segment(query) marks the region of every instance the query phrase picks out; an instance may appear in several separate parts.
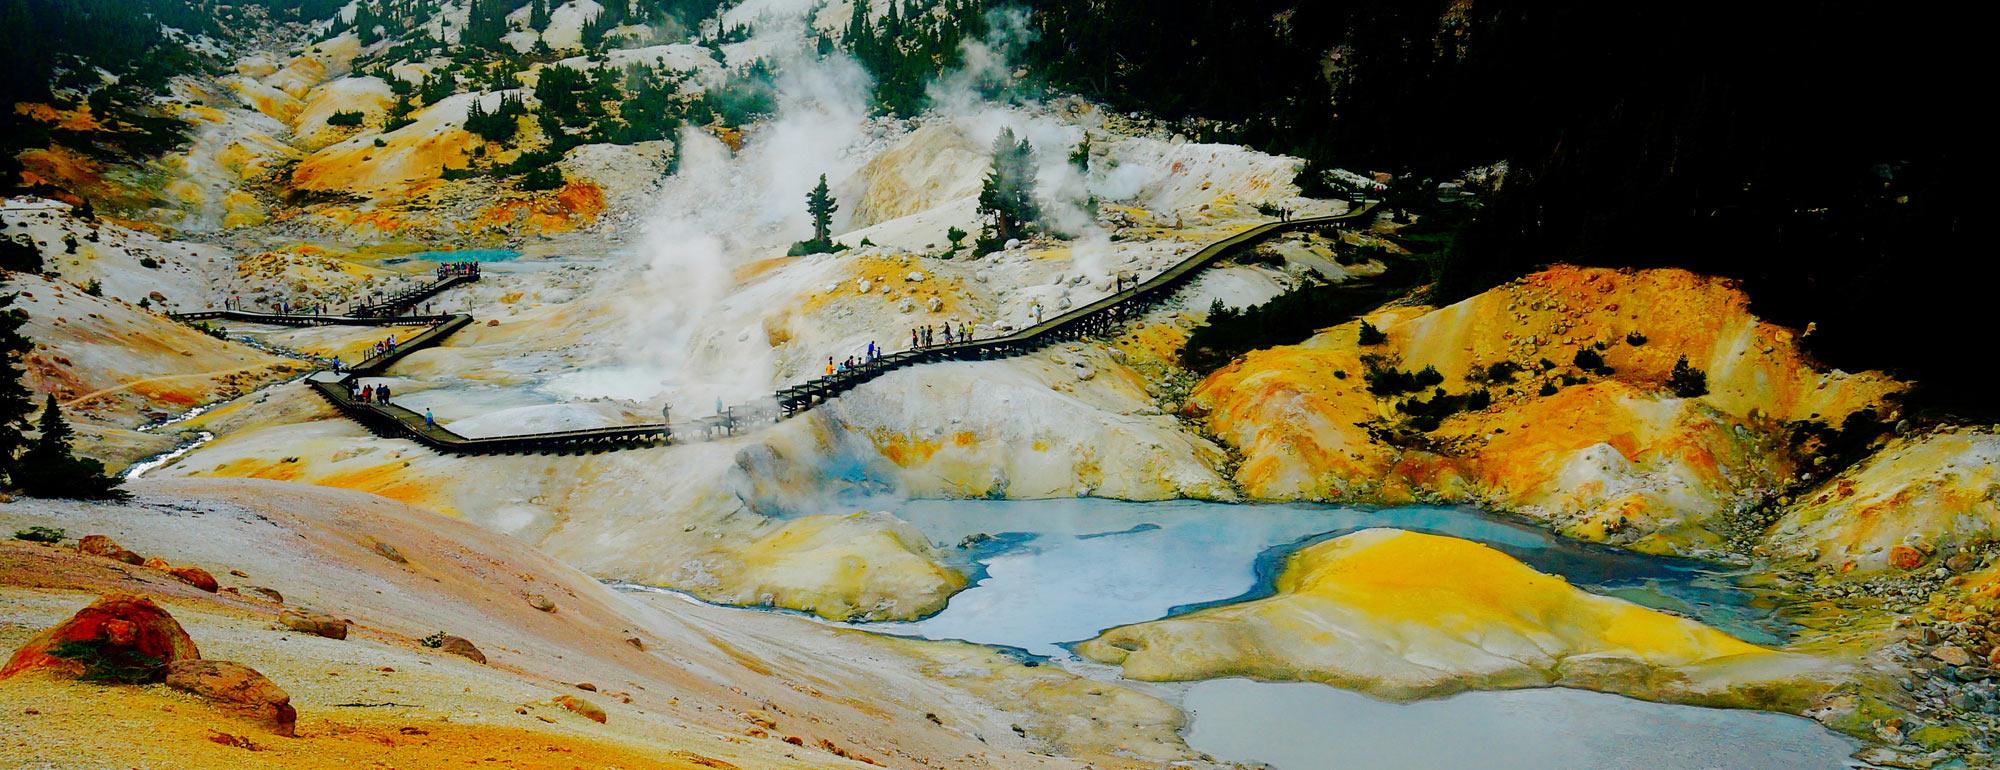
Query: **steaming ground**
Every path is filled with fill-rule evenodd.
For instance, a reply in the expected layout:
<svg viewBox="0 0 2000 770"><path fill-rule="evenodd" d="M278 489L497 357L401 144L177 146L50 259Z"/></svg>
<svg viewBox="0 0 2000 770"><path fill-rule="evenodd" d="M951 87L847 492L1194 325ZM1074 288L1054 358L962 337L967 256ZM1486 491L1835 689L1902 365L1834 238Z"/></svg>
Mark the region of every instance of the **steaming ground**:
<svg viewBox="0 0 2000 770"><path fill-rule="evenodd" d="M405 407L432 410L446 427L475 436L653 421L668 407L678 421L769 398L776 388L821 374L830 360L907 347L913 326L952 324L988 337L1110 294L1116 276L1149 277L1210 242L1267 219L1254 209L1269 202L1309 214L1340 207L1299 197L1296 161L1229 146L1192 143L1070 99L1046 104L989 100L1012 75L1005 56L1021 40L1019 19L995 17L993 37L967 46L967 68L933 86L934 110L912 121L870 117L868 79L849 58L815 56L804 1L772 0L733 7L724 24L752 26L755 36L726 50L732 65L766 57L778 63L774 116L751 127L737 148L699 130L680 136L678 173L609 200L600 236L524 243L525 258L487 265L482 282L439 298L439 309L472 312L480 322L401 362L387 382ZM892 517L846 518L845 496L1232 498L1227 452L1170 417L1173 370L1165 359L1214 298L1239 306L1264 300L1299 280L1306 268L1279 260L1217 268L1116 342L1070 344L1016 360L927 366L878 379L808 416L714 441L590 456L454 458L374 438L292 385L211 412L183 427L219 437L153 473L162 476L253 476L365 490L476 522L523 539L596 576L681 588L718 601L783 604L827 613L903 619L934 611L963 581ZM986 254L948 241L949 229L977 233L977 194L1003 128L1034 144L1041 202L1057 238L1038 238ZM836 254L785 257L811 230L803 200L823 174L839 199ZM847 7L825 6L811 23L822 30L844 27ZM1088 136L1088 163L1070 160Z"/></svg>

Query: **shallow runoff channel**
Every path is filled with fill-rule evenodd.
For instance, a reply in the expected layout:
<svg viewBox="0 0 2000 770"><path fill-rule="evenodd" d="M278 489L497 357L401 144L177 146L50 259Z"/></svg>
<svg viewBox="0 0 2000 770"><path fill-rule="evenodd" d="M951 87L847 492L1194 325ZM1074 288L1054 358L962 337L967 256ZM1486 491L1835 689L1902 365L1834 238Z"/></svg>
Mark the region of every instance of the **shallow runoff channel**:
<svg viewBox="0 0 2000 770"><path fill-rule="evenodd" d="M850 624L877 633L972 642L1017 650L1026 660L1056 664L1090 677L1117 679L1116 669L1080 661L1068 648L1109 628L1267 596L1285 557L1303 546L1370 527L1392 527L1477 540L1585 589L1688 615L1755 643L1781 644L1792 628L1765 598L1701 563L1650 556L1559 538L1539 528L1462 508L1420 507L1361 509L1309 504L1245 505L1191 501L1134 503L1086 498L1036 501L864 501L858 506L893 510L960 559L975 581L938 613L918 621ZM1278 770L1318 770L1322 768L1645 768L1652 770L1832 768L1852 766L1853 743L1809 720L1788 715L1660 704L1593 692L1555 688L1464 694L1403 705L1319 684L1223 679L1145 687L1180 702L1191 718L1186 737L1192 747L1232 761L1265 763Z"/></svg>

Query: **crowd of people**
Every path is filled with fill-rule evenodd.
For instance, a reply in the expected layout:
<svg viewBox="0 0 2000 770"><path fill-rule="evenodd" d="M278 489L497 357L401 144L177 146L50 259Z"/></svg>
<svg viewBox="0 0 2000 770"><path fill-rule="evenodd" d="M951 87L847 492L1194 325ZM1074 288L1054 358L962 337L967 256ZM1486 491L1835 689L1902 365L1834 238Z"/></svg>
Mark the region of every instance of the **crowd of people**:
<svg viewBox="0 0 2000 770"><path fill-rule="evenodd" d="M358 380L349 380L347 383L349 390L350 399L365 403L373 403L386 404L390 403L391 390L388 384L372 385L360 385Z"/></svg>
<svg viewBox="0 0 2000 770"><path fill-rule="evenodd" d="M369 354L363 358L371 358L388 353L393 352L397 349L399 342L394 335L391 335L375 343L370 348Z"/></svg>
<svg viewBox="0 0 2000 770"><path fill-rule="evenodd" d="M479 276L481 263L474 261L450 262L440 263L436 269L436 276L439 281L458 276L471 276L475 278Z"/></svg>
<svg viewBox="0 0 2000 770"><path fill-rule="evenodd" d="M940 344L946 345L972 341L970 326L961 321L957 324L955 332L952 322L948 322L935 326L929 324L911 329L911 349L927 348Z"/></svg>

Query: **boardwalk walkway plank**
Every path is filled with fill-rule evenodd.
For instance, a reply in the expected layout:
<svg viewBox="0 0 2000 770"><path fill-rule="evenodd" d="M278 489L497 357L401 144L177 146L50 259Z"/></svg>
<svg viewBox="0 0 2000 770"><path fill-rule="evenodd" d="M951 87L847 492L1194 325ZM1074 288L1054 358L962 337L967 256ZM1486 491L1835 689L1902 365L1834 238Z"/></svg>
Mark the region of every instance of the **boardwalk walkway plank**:
<svg viewBox="0 0 2000 770"><path fill-rule="evenodd" d="M344 325L429 325L428 329L384 352L339 371L332 379L316 375L307 382L343 414L380 436L409 439L442 452L460 454L537 453L584 453L666 444L675 438L674 424L658 423L485 437L467 437L438 426L426 426L423 415L398 405L360 401L353 393L354 380L381 375L403 357L438 344L475 320L469 314L403 315L422 302L450 288L479 280L477 275L460 274L375 303L354 306L347 315L277 314L230 310L174 314L185 321L220 319L293 326ZM890 371L927 363L956 360L984 360L1024 355L1051 344L1112 332L1124 322L1170 296L1204 268L1275 235L1337 227L1367 217L1376 205L1371 202L1345 214L1262 224L1213 243L1148 280L1025 329L1000 336L889 354L840 373L779 389L775 394L776 409L732 406L724 414L681 423L688 433L733 433L744 425L794 416Z"/></svg>

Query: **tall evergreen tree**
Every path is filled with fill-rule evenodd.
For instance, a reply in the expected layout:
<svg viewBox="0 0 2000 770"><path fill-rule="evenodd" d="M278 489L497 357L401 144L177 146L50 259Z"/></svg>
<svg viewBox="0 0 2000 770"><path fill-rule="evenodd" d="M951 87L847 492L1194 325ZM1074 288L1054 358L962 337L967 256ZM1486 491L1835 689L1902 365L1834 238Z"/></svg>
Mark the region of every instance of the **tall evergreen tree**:
<svg viewBox="0 0 2000 770"><path fill-rule="evenodd" d="M807 196L808 210L813 220L815 242L823 245L831 242L830 231L832 214L838 210L837 203L830 193L826 175L822 174L816 187Z"/></svg>
<svg viewBox="0 0 2000 770"><path fill-rule="evenodd" d="M980 252L991 251L1002 246L1007 240L1032 234L1041 214L1034 197L1036 178L1032 145L1024 138L1017 140L1011 129L1003 129L994 142L992 168L985 180L979 198L979 211L984 224L979 244Z"/></svg>
<svg viewBox="0 0 2000 770"><path fill-rule="evenodd" d="M32 394L22 380L23 371L18 364L32 345L19 331L27 318L18 309L10 308L17 295L9 294L0 297L0 485L19 483L17 456L26 445L24 432L33 409Z"/></svg>
<svg viewBox="0 0 2000 770"><path fill-rule="evenodd" d="M118 489L121 480L106 474L101 463L93 459L75 457L72 447L73 431L62 416L54 395L49 394L39 425L40 434L19 460L17 484L25 493L37 497L96 499L123 497L125 493Z"/></svg>
<svg viewBox="0 0 2000 770"><path fill-rule="evenodd" d="M538 32L547 28L551 20L547 0L532 0L528 24L530 29Z"/></svg>

